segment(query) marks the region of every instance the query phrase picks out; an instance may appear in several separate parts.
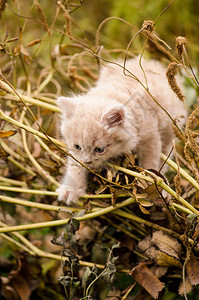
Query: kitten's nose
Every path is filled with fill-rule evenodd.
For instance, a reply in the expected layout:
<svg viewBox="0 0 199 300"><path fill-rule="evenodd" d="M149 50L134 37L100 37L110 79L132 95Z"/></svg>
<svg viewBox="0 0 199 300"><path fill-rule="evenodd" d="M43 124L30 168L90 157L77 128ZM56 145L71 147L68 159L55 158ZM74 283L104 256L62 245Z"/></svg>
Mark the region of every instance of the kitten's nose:
<svg viewBox="0 0 199 300"><path fill-rule="evenodd" d="M90 160L85 160L84 162L85 164L89 165L93 162Z"/></svg>

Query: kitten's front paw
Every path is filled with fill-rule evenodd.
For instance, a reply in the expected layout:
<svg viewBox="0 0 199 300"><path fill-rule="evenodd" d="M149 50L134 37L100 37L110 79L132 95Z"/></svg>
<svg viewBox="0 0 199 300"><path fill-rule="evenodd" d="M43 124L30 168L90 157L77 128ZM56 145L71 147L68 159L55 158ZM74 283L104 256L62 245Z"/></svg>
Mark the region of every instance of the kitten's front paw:
<svg viewBox="0 0 199 300"><path fill-rule="evenodd" d="M58 194L58 200L60 201L64 201L69 206L77 203L79 197L85 194L85 191L80 189L74 188L69 187L65 185L61 185L56 191Z"/></svg>

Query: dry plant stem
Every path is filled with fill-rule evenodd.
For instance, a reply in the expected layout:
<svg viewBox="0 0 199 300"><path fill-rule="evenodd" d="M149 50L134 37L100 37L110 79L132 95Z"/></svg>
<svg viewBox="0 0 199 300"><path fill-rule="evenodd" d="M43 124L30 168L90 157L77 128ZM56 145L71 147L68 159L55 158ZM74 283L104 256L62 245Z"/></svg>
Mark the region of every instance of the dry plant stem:
<svg viewBox="0 0 199 300"><path fill-rule="evenodd" d="M42 190L27 189L16 187L0 186L0 190L23 193L34 194L40 195L53 196L57 197L58 195L58 193L57 192ZM112 197L112 194L103 194L93 195L86 194L82 196L79 198L84 199L108 199ZM119 194L121 195L117 195L117 197L126 197L126 194Z"/></svg>
<svg viewBox="0 0 199 300"><path fill-rule="evenodd" d="M62 220L58 220L54 221L44 222L33 224L24 225L5 227L7 228L0 228L0 232L7 232L18 231L35 229L42 228L50 227L59 226L67 224L70 219L69 218ZM109 207L98 210L95 212L89 213L81 217L76 217L77 220L82 221L95 218L105 214L110 213L117 209L127 206L135 202L135 200L134 198L130 198L128 199L116 204L115 206L109 206Z"/></svg>
<svg viewBox="0 0 199 300"><path fill-rule="evenodd" d="M21 100L21 99L25 102L36 105L36 106L51 110L51 111L55 112L60 113L60 109L57 106L40 101L28 96L26 96L22 94L19 92L15 93L13 89L6 83L2 80L0 78L0 82L1 88L4 87L4 88L7 92L11 94L12 95L5 95L4 97L5 99L9 98L8 99L20 102Z"/></svg>
<svg viewBox="0 0 199 300"><path fill-rule="evenodd" d="M18 242L4 233L0 233L0 236L13 244L29 253L30 255L35 256L52 259L60 261L61 260L65 261L68 260L68 257L56 255L56 254L46 252L42 250L41 250L28 241L28 240L21 235L20 236L22 237L20 237L16 235L18 233L12 233L17 236L16 237L24 242L28 247L24 246L23 244ZM105 267L104 265L88 262L80 260L79 262L81 266L93 267L96 266L100 269L104 269ZM125 270L120 270L120 272L128 273L131 271L129 270L123 269Z"/></svg>
<svg viewBox="0 0 199 300"><path fill-rule="evenodd" d="M36 173L32 171L32 170L28 165L24 166L20 163L11 157L9 156L7 159L16 166L29 174L34 177L35 175L36 177Z"/></svg>
<svg viewBox="0 0 199 300"><path fill-rule="evenodd" d="M21 248L27 252L31 255L58 260L64 260L62 261L68 260L68 257L58 255L46 252L41 250L34 245L27 239L24 236L17 232L12 233L13 237L14 236L22 242L23 243L20 243L15 240L11 238L7 235L2 233L0 235L4 238L8 240L9 242L13 243L20 248ZM106 266L99 264L97 264L79 260L80 265L85 266L92 267L96 266L101 269L102 269ZM5 227L7 227L6 223L0 222L0 226ZM124 270L126 269L122 270L120 271L127 273L131 271L129 270Z"/></svg>
<svg viewBox="0 0 199 300"><path fill-rule="evenodd" d="M42 93L37 95L36 91L33 95L38 99L42 101L48 102L54 105L55 103L56 105L56 100L50 98L45 95L47 94Z"/></svg>
<svg viewBox="0 0 199 300"><path fill-rule="evenodd" d="M24 199L18 198L9 197L9 196L0 195L0 200L4 202L35 208L40 209L51 211L67 211L65 212L72 211L76 212L78 211L82 211L82 208L72 207L61 206L44 204L45 203L38 203L29 201ZM45 191L29 190L25 190L20 188L16 188L19 193L22 189L22 192L27 191L30 193L35 194L44 195L57 196L56 192ZM100 195L85 195L80 198L104 199L110 198L113 196L110 194L104 194ZM174 207L180 211L185 213L187 214L191 214L192 212L188 209L178 204L172 202L171 209ZM145 235L144 233L137 228L135 228L131 225L124 221L123 222L123 223L135 230L139 232L140 234ZM0 190L2 190L13 191L12 187L2 186L0 186ZM101 208L96 207L91 210L92 212L95 211L99 210ZM124 197L124 195L118 195L118 197Z"/></svg>
<svg viewBox="0 0 199 300"><path fill-rule="evenodd" d="M53 183L51 184L55 184L58 187L61 185L53 178L52 177L49 173L50 172L45 171L37 162L30 152L27 143L26 137L26 133L22 128L22 140L25 152L26 152L29 159L33 165L39 173L39 174L45 178L46 178L47 181ZM25 119L24 118L26 109L22 111L21 120Z"/></svg>
<svg viewBox="0 0 199 300"><path fill-rule="evenodd" d="M125 233L125 234L138 241L142 240L135 235L130 232L122 227L122 226L116 224L108 218L104 216L100 217L105 220L114 227L120 230L120 231Z"/></svg>
<svg viewBox="0 0 199 300"><path fill-rule="evenodd" d="M0 181L14 185L21 186L26 186L26 182L24 181L15 180L5 177L0 176Z"/></svg>
<svg viewBox="0 0 199 300"><path fill-rule="evenodd" d="M191 176L185 171L181 168L179 168L179 171L182 176L186 179L198 190L199 190L199 185L193 177ZM161 154L161 159L164 161L175 170L178 171L178 166L175 162L168 158L163 154Z"/></svg>
<svg viewBox="0 0 199 300"><path fill-rule="evenodd" d="M174 191L159 177L154 174L155 173L150 172L151 176L152 174L153 178L149 176L144 175L140 173L126 169L122 167L110 164L108 164L117 170L119 170L125 173L134 176L135 178L139 178L148 181L152 183L155 183L166 191L176 199L187 208L191 211L199 216L199 211L194 208L193 206L180 196L177 195L175 191ZM149 173L148 171L147 172ZM156 179L153 179L154 178Z"/></svg>
<svg viewBox="0 0 199 300"><path fill-rule="evenodd" d="M119 220L121 222L126 225L128 225L126 226L137 232L141 235L145 237L146 236L146 232L145 234L140 228L137 228L131 224L131 223L124 220L120 217L119 216L115 216L115 219Z"/></svg>
<svg viewBox="0 0 199 300"><path fill-rule="evenodd" d="M122 300L126 300L128 296L135 286L136 285L136 281L134 284L132 284L125 294L121 299Z"/></svg>
<svg viewBox="0 0 199 300"><path fill-rule="evenodd" d="M23 161L25 160L24 157L21 156L13 150L1 139L0 142L0 144L5 151L17 159Z"/></svg>
<svg viewBox="0 0 199 300"><path fill-rule="evenodd" d="M100 32L105 23L110 20L117 20L121 21L129 26L134 29L137 30L137 28L130 23L123 19L118 17L110 17L106 18L106 19L102 21L97 29L95 39L95 45L98 50L100 46L99 43L99 38Z"/></svg>
<svg viewBox="0 0 199 300"><path fill-rule="evenodd" d="M118 209L114 211L113 210L113 214L115 214L125 218L127 218L134 221L152 228L157 230L162 231L178 239L181 239L181 235L177 233L176 232L161 226L157 224L155 224L146 220L136 216L123 211L119 209ZM189 241L192 245L193 241L193 240L189 239Z"/></svg>
<svg viewBox="0 0 199 300"><path fill-rule="evenodd" d="M24 124L15 120L12 118L8 116L1 110L0 111L0 119L1 119L10 123L20 128L22 128L31 133L45 139L45 140L49 140L46 135L36 130L31 127L27 126ZM52 142L61 147L65 147L65 144L58 140L51 137L49 137Z"/></svg>
<svg viewBox="0 0 199 300"><path fill-rule="evenodd" d="M40 203L33 202L18 198L13 198L8 196L0 195L0 201L24 206L29 207L45 210L51 211L55 211L59 212L60 211L64 211L69 212L69 211L73 212L82 211L82 209L81 208L71 207L61 206L57 206ZM0 188L1 190L1 186Z"/></svg>
<svg viewBox="0 0 199 300"><path fill-rule="evenodd" d="M4 233L0 233L0 236L10 242L10 243L15 245L19 248L27 252L31 255L34 255L34 252L30 250L22 244L17 241L6 234Z"/></svg>
<svg viewBox="0 0 199 300"><path fill-rule="evenodd" d="M45 151L46 151L53 157L58 161L59 161L63 164L65 164L65 160L63 159L58 155L51 150L41 139L41 138L35 135L35 138ZM25 119L25 121L26 125L30 127L30 126L29 122Z"/></svg>
<svg viewBox="0 0 199 300"><path fill-rule="evenodd" d="M51 70L47 77L45 79L38 88L37 91L39 93L46 87L51 80L53 76L53 70Z"/></svg>
<svg viewBox="0 0 199 300"><path fill-rule="evenodd" d="M40 190L36 190L26 189L19 187L14 187L2 186L1 184L0 189L0 191L2 191L17 192L22 193L35 194L40 195L57 196L58 196L56 192Z"/></svg>

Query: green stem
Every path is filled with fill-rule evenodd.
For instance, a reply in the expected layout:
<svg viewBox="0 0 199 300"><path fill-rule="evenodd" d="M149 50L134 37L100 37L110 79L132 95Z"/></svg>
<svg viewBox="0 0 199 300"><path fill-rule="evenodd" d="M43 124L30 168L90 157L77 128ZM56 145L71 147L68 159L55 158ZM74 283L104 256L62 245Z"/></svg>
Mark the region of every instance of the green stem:
<svg viewBox="0 0 199 300"><path fill-rule="evenodd" d="M8 98L15 101L21 101L21 99L26 102L30 104L36 105L36 106L51 110L51 111L59 113L61 112L60 108L54 105L44 102L40 101L28 96L26 96L17 91L18 96L16 94L12 88L5 82L0 79L0 85L5 88L5 90L11 94L11 95L7 96L9 97L4 96L4 98Z"/></svg>
<svg viewBox="0 0 199 300"><path fill-rule="evenodd" d="M193 177L191 176L184 170L180 167L179 169L178 166L175 162L168 158L167 157L167 156L162 153L161 155L161 159L164 161L175 170L178 172L179 171L182 176L186 179L198 190L199 190L199 185Z"/></svg>
<svg viewBox="0 0 199 300"><path fill-rule="evenodd" d="M5 177L0 176L0 181L1 181L11 184L19 186L26 186L26 182L24 181L15 180Z"/></svg>
<svg viewBox="0 0 199 300"><path fill-rule="evenodd" d="M59 226L67 224L70 219L68 218L63 220L58 220L33 224L21 225L15 226L11 226L4 228L0 228L0 232L10 232L15 231L30 230L34 229L50 227ZM105 214L110 213L117 209L127 206L135 202L135 200L134 198L130 198L128 199L116 204L115 206L111 206L106 208L101 209L95 212L89 213L85 215L80 217L76 217L77 220L82 221L95 218Z"/></svg>
<svg viewBox="0 0 199 300"><path fill-rule="evenodd" d="M20 163L10 156L7 158L7 159L16 166L29 174L34 177L35 175L36 177L36 173L32 171L32 170L28 165L24 166Z"/></svg>

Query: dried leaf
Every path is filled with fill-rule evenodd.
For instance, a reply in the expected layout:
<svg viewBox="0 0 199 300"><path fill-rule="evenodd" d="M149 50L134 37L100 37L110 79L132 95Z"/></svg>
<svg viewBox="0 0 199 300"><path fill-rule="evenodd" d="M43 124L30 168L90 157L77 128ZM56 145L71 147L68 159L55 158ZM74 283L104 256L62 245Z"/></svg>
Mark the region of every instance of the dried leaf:
<svg viewBox="0 0 199 300"><path fill-rule="evenodd" d="M138 247L144 252L145 251L150 247L151 247L151 236L149 235L147 236L142 240L138 243Z"/></svg>
<svg viewBox="0 0 199 300"><path fill-rule="evenodd" d="M190 281L192 285L198 285L199 283L199 262L196 258L192 252L190 255L190 257L186 265L186 270Z"/></svg>
<svg viewBox="0 0 199 300"><path fill-rule="evenodd" d="M157 250L158 251L156 247L154 246L152 246L151 241L151 236L147 236L147 237L143 239L143 240L138 243L138 247L143 251L146 256L153 260L154 260L157 254Z"/></svg>
<svg viewBox="0 0 199 300"><path fill-rule="evenodd" d="M8 43L16 41L20 38L16 37L13 37L15 38L11 38L7 40L6 39L6 43Z"/></svg>
<svg viewBox="0 0 199 300"><path fill-rule="evenodd" d="M153 260L156 258L158 250L157 251L156 246L155 248L154 246L149 248L145 251L145 255L148 255L146 256Z"/></svg>
<svg viewBox="0 0 199 300"><path fill-rule="evenodd" d="M151 268L151 270L154 274L155 276L159 278L163 276L167 273L168 269L168 267L164 266L155 266Z"/></svg>
<svg viewBox="0 0 199 300"><path fill-rule="evenodd" d="M25 49L23 45L20 45L20 52L25 56L31 59L29 52Z"/></svg>
<svg viewBox="0 0 199 300"><path fill-rule="evenodd" d="M157 189L157 185L153 184L151 184L142 192L147 193L147 195L146 199L149 200L153 200L153 201L160 197L159 191Z"/></svg>
<svg viewBox="0 0 199 300"><path fill-rule="evenodd" d="M179 260L179 255L181 254L182 248L180 243L174 238L166 234L161 231L157 231L153 233L152 242L154 244L162 251L170 256L174 257Z"/></svg>
<svg viewBox="0 0 199 300"><path fill-rule="evenodd" d="M107 170L107 179L110 181L112 181L113 176L112 178L112 172L109 170Z"/></svg>
<svg viewBox="0 0 199 300"><path fill-rule="evenodd" d="M185 289L187 295L192 289L192 286L190 282L188 277L186 277L185 280ZM183 279L180 283L178 291L179 295L184 296L184 286Z"/></svg>
<svg viewBox="0 0 199 300"><path fill-rule="evenodd" d="M0 138L8 138L12 136L18 132L14 130L12 130L4 131L0 130Z"/></svg>
<svg viewBox="0 0 199 300"><path fill-rule="evenodd" d="M164 283L161 282L153 273L144 263L141 263L133 269L131 273L131 274L135 281L139 283L150 295L156 299L158 297L159 293L164 287Z"/></svg>
<svg viewBox="0 0 199 300"><path fill-rule="evenodd" d="M40 39L36 39L32 41L25 45L27 46L24 47L31 47L41 42L41 40Z"/></svg>
<svg viewBox="0 0 199 300"><path fill-rule="evenodd" d="M145 214L149 214L151 213L147 211L143 206L139 204L139 207L142 213Z"/></svg>
<svg viewBox="0 0 199 300"><path fill-rule="evenodd" d="M4 158L9 156L9 155L4 149L0 147L0 157L4 157Z"/></svg>
<svg viewBox="0 0 199 300"><path fill-rule="evenodd" d="M166 267L173 266L181 268L182 266L179 260L172 256L168 255L168 254L161 251L158 251L156 257L156 261L159 266L164 266Z"/></svg>
<svg viewBox="0 0 199 300"><path fill-rule="evenodd" d="M153 206L153 203L149 201L145 200L139 200L139 204L144 207L149 207Z"/></svg>

